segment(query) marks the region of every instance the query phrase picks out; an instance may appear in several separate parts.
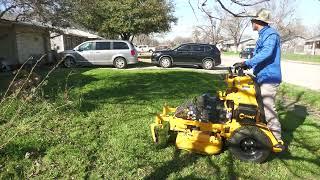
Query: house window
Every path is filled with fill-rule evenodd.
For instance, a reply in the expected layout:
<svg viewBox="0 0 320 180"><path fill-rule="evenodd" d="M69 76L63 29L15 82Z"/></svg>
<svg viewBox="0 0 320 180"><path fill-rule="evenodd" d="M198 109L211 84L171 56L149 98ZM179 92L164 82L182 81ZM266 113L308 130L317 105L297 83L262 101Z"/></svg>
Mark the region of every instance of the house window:
<svg viewBox="0 0 320 180"><path fill-rule="evenodd" d="M315 48L320 49L320 41L316 41L318 42L315 42Z"/></svg>

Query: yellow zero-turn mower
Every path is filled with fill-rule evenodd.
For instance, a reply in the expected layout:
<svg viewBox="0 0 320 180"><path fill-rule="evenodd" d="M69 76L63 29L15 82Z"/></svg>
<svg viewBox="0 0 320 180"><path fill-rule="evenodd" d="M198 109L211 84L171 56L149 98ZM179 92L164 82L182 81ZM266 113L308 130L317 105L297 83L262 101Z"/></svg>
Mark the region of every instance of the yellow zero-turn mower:
<svg viewBox="0 0 320 180"><path fill-rule="evenodd" d="M267 126L264 117L263 105L259 87L255 82L253 76L243 73L243 69L233 70L229 67L229 74L226 76L227 90L223 92L219 91L217 95L214 109L216 110L215 116L216 120L204 121L200 119L177 117L176 112L179 108L173 108L165 105L161 114L157 115L154 123L151 124L151 130L153 141L157 144L166 144L171 137L175 137L175 143L177 148L203 154L211 155L220 153L224 146L228 147L234 157L244 161L261 162L265 161L271 152L279 153L283 150L274 146L279 143Z"/></svg>

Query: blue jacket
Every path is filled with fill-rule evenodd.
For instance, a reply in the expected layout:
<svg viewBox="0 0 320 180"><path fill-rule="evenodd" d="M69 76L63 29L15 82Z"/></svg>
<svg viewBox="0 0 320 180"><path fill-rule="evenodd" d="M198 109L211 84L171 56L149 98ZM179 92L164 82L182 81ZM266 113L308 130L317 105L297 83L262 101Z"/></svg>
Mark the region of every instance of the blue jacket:
<svg viewBox="0 0 320 180"><path fill-rule="evenodd" d="M268 83L273 84L277 84L281 83L282 79L281 70L280 60L281 58L280 37L277 31L269 26L265 26L264 28L259 31L259 38L257 42L253 57L245 62L245 63L249 68L253 68L253 72L256 77L256 79L259 84Z"/></svg>

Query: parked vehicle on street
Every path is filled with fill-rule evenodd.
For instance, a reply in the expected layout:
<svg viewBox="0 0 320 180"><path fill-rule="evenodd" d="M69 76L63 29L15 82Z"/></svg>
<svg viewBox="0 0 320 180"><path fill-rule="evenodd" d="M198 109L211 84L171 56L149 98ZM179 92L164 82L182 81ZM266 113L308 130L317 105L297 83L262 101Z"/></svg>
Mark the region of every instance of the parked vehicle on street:
<svg viewBox="0 0 320 180"><path fill-rule="evenodd" d="M157 51L166 50L171 49L169 47L171 46L167 45L161 45L159 46L158 46L154 49Z"/></svg>
<svg viewBox="0 0 320 180"><path fill-rule="evenodd" d="M215 45L207 44L192 43L188 43L186 44L182 44L171 50L156 51L152 54L151 59L152 63L158 65L159 65L164 68L168 68L174 65L183 65L200 66L204 68L205 69L209 70L218 65L221 64L221 56L220 52Z"/></svg>
<svg viewBox="0 0 320 180"><path fill-rule="evenodd" d="M155 51L155 47L151 47L147 45L139 45L137 46L136 47L137 51L140 53L141 52L142 53L146 52L150 52L150 53Z"/></svg>
<svg viewBox="0 0 320 180"><path fill-rule="evenodd" d="M242 50L239 55L240 59L241 58L249 59L253 57L254 49L255 48L247 48L243 50Z"/></svg>
<svg viewBox="0 0 320 180"><path fill-rule="evenodd" d="M60 55L61 55L64 61L63 63L65 67L72 67L78 65L113 65L117 68L121 69L125 68L130 64L134 64L138 63L138 56L133 44L128 41L118 40L96 40L92 41L88 41L81 44L76 47L72 50L63 51Z"/></svg>

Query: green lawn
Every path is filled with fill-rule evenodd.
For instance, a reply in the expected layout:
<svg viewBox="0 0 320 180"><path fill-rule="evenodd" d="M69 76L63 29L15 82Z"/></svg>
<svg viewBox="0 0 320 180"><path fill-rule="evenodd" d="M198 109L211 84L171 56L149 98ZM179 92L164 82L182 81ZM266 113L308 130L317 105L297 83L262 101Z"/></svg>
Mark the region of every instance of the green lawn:
<svg viewBox="0 0 320 180"><path fill-rule="evenodd" d="M287 53L289 54L283 53L282 55L282 59L296 61L307 62L316 63L320 63L320 55L311 55L297 54L293 54ZM233 52L229 51L231 52L222 52L222 55L229 56L239 56L239 52Z"/></svg>
<svg viewBox="0 0 320 180"><path fill-rule="evenodd" d="M289 54L283 53L282 56L283 59L297 61L309 62L320 63L320 55L312 55L296 54Z"/></svg>
<svg viewBox="0 0 320 180"><path fill-rule="evenodd" d="M177 106L185 100L206 92L214 92L220 89L224 89L224 76L174 70L122 70L80 68L72 71L69 78L65 78L71 71L66 69L59 69L52 75L43 91L43 98L26 103L15 101L9 106L8 102L0 106L0 146L8 142L0 151L0 179L24 179L28 178L41 179L184 179L300 179L320 179L320 127L319 118L309 113L306 107L296 102L289 104L283 101L285 96L289 96L296 100L300 93L281 93L278 106L283 128L284 139L289 145L289 152L276 155L271 155L267 162L260 164L247 163L234 159L227 150L216 156L205 156L176 150L173 144L161 149L155 147L152 142L148 125L154 120L154 115L161 110L162 104L167 103L173 106ZM6 77L0 76L2 90L5 81ZM282 92L293 90L289 88Z"/></svg>
<svg viewBox="0 0 320 180"><path fill-rule="evenodd" d="M221 52L222 55L229 56L239 56L239 54L240 52L227 51L225 52Z"/></svg>

